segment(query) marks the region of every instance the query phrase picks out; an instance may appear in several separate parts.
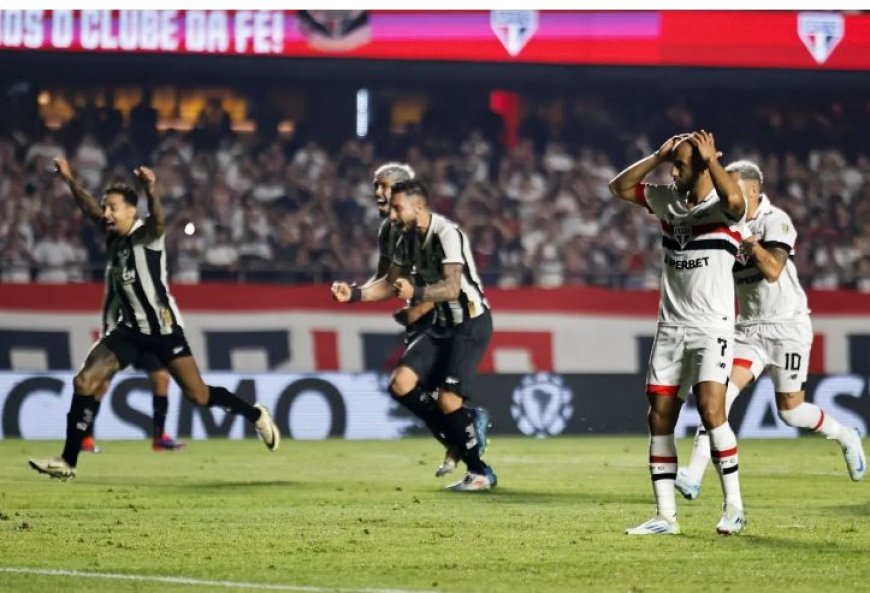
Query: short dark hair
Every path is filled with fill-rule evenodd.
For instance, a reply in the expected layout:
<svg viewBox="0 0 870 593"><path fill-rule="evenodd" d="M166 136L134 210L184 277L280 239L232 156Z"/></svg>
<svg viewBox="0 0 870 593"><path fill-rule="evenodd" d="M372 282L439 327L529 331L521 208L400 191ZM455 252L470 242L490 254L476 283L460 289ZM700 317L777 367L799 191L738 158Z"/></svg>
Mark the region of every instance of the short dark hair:
<svg viewBox="0 0 870 593"><path fill-rule="evenodd" d="M408 196L419 196L428 202L428 190L425 184L418 179L410 179L398 182L391 187L391 194L395 195L399 193L403 193Z"/></svg>
<svg viewBox="0 0 870 593"><path fill-rule="evenodd" d="M135 208L138 204L138 195L136 191L126 183L120 182L113 182L107 186L104 192L104 197L112 193L115 193L121 195L124 201Z"/></svg>

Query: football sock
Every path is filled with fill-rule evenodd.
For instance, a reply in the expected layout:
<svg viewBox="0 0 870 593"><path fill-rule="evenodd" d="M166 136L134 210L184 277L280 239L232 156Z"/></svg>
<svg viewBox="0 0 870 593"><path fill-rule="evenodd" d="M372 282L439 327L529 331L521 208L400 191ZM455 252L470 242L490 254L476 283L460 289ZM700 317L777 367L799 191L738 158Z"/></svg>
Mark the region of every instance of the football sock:
<svg viewBox="0 0 870 593"><path fill-rule="evenodd" d="M423 422L437 440L447 448L451 445L446 435L447 431L444 413L437 407L437 402L426 393L419 384L403 397L390 388L390 394L392 398L406 408Z"/></svg>
<svg viewBox="0 0 870 593"><path fill-rule="evenodd" d="M255 422L260 418L261 410L249 404L225 388L214 386L208 386L209 392L209 399L206 405L209 407L223 407L231 413L242 415L251 422Z"/></svg>
<svg viewBox="0 0 870 593"><path fill-rule="evenodd" d="M101 400L96 400L95 398L93 409L93 419L89 425L85 433L84 437L93 437L94 430L95 420L99 413L101 402Z"/></svg>
<svg viewBox="0 0 870 593"><path fill-rule="evenodd" d="M672 521L676 519L676 503L674 482L676 478L677 464L677 451L674 434L667 435L651 435L649 445L649 465L651 478L657 506L657 515Z"/></svg>
<svg viewBox="0 0 870 593"><path fill-rule="evenodd" d="M72 467L76 467L79 454L81 450L82 441L89 427L93 422L94 417L95 399L93 395L83 395L74 393L69 411L67 415L66 438L65 445L61 457Z"/></svg>
<svg viewBox="0 0 870 593"><path fill-rule="evenodd" d="M705 471L711 457L709 436L702 424L697 430L689 463L686 469L688 479L693 482L699 484L702 482ZM730 410L740 391L734 383L729 381L726 391L726 418Z"/></svg>
<svg viewBox="0 0 870 593"><path fill-rule="evenodd" d="M778 411L780 418L788 425L794 427L809 429L839 441L844 433L842 425L837 421L825 413L821 408L814 404L804 402L791 409Z"/></svg>
<svg viewBox="0 0 870 593"><path fill-rule="evenodd" d="M736 436L727 421L723 424L709 431L713 461L719 475L722 486L725 502L739 508L743 508L739 482L738 448Z"/></svg>
<svg viewBox="0 0 870 593"><path fill-rule="evenodd" d="M165 424L168 407L168 397L165 395L159 395L153 392L152 397L153 419L153 438L158 439L162 437L165 431Z"/></svg>
<svg viewBox="0 0 870 593"><path fill-rule="evenodd" d="M469 472L483 475L487 466L480 458L479 451L479 444L474 425L474 412L464 406L446 415L447 435L451 443L459 447L462 452L462 458L465 462Z"/></svg>

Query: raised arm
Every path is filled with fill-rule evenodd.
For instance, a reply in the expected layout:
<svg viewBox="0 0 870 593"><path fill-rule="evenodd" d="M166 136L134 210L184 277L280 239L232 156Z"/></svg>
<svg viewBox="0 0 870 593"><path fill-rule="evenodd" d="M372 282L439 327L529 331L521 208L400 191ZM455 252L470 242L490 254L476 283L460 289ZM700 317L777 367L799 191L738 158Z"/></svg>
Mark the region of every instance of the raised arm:
<svg viewBox="0 0 870 593"><path fill-rule="evenodd" d="M661 164L669 160L674 147L682 140L689 135L681 134L672 137L665 141L656 152L632 164L611 180L608 187L614 196L633 203L642 204L637 197L637 188L646 176Z"/></svg>
<svg viewBox="0 0 870 593"><path fill-rule="evenodd" d="M736 221L743 217L746 207L746 202L739 187L732 177L724 168L719 161L720 154L715 145L713 134L703 130L692 134L689 139L710 171L712 181L715 189L721 200L722 208L731 219Z"/></svg>
<svg viewBox="0 0 870 593"><path fill-rule="evenodd" d="M149 168L141 166L134 170L134 174L139 180L142 185L147 197L148 205L148 216L144 223L145 228L149 235L156 238L162 236L165 232L165 216L163 207L156 189L156 177L153 171Z"/></svg>
<svg viewBox="0 0 870 593"><path fill-rule="evenodd" d="M86 217L98 224L102 219L102 210L98 201L85 190L74 178L67 160L63 158L54 158L53 162L56 172L69 187L75 199L77 204Z"/></svg>

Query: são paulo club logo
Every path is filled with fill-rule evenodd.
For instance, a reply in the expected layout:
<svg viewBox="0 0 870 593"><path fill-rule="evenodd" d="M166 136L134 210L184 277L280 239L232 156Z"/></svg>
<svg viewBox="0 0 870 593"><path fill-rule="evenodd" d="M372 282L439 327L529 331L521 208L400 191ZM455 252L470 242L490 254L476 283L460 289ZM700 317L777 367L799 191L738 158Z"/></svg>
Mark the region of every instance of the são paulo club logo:
<svg viewBox="0 0 870 593"><path fill-rule="evenodd" d="M801 40L814 59L819 64L825 63L845 35L845 21L842 14L836 13L807 12L798 14L798 34Z"/></svg>
<svg viewBox="0 0 870 593"><path fill-rule="evenodd" d="M537 373L525 376L512 394L511 414L519 429L523 434L543 438L561 434L574 414L573 393L559 374Z"/></svg>
<svg viewBox="0 0 870 593"><path fill-rule="evenodd" d="M517 56L536 32L538 25L538 12L533 10L491 10L490 21L491 29L511 56Z"/></svg>

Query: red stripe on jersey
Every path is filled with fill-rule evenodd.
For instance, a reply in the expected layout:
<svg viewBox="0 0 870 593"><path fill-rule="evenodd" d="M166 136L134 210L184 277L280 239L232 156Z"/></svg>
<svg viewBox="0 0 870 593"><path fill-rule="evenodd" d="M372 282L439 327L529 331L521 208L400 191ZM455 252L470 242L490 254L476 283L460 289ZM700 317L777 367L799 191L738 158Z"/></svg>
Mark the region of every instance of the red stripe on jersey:
<svg viewBox="0 0 870 593"><path fill-rule="evenodd" d="M720 223L711 223L711 224L692 226L692 240L696 240L699 236L714 233L722 233L728 236L738 242L738 244L742 242L742 238L739 232L731 230L728 226ZM673 236L673 226L663 221L660 221L663 231Z"/></svg>
<svg viewBox="0 0 870 593"><path fill-rule="evenodd" d="M817 424L813 427L812 431L818 431L822 425L824 421L825 417L825 413L821 408L820 411L820 418Z"/></svg>
<svg viewBox="0 0 870 593"><path fill-rule="evenodd" d="M719 459L736 455L738 450L737 447L735 447L727 450L721 451L712 450L712 456Z"/></svg>
<svg viewBox="0 0 870 593"><path fill-rule="evenodd" d="M653 456L649 456L649 463L672 463L676 464L678 460L677 457Z"/></svg>
<svg viewBox="0 0 870 593"><path fill-rule="evenodd" d="M679 392L679 386L656 385L652 384L647 384L646 389L646 393L649 395L674 396Z"/></svg>
<svg viewBox="0 0 870 593"><path fill-rule="evenodd" d="M739 358L734 358L733 361L733 366L737 366L749 369L751 369L752 365L752 361L747 359Z"/></svg>
<svg viewBox="0 0 870 593"><path fill-rule="evenodd" d="M652 213L652 210L648 204L645 195L645 184L639 184L635 186L635 196L637 203L646 208L650 212Z"/></svg>

